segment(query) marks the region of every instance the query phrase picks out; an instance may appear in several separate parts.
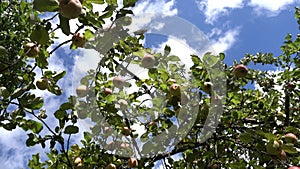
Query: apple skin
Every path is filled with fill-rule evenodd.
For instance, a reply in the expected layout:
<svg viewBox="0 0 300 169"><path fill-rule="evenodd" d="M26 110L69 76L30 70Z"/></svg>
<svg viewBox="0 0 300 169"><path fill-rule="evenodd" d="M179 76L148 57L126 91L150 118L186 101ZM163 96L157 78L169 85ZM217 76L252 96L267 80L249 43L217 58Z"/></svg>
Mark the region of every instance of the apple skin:
<svg viewBox="0 0 300 169"><path fill-rule="evenodd" d="M30 43L32 42L28 43L25 45L25 53L27 53L27 56L30 57L34 57L38 55L39 51L39 47L34 43Z"/></svg>
<svg viewBox="0 0 300 169"><path fill-rule="evenodd" d="M116 165L111 163L112 164L108 164L105 168L106 169L116 169Z"/></svg>
<svg viewBox="0 0 300 169"><path fill-rule="evenodd" d="M84 36L85 35L83 35L79 33L75 33L72 38L72 44L76 46L76 47L80 47L83 48L86 42L86 40Z"/></svg>
<svg viewBox="0 0 300 169"><path fill-rule="evenodd" d="M111 95L113 93L111 89L107 88L105 88L105 92L107 95Z"/></svg>
<svg viewBox="0 0 300 169"><path fill-rule="evenodd" d="M114 77L112 81L114 86L118 88L122 88L124 85L125 80L121 77L117 76L115 77Z"/></svg>
<svg viewBox="0 0 300 169"><path fill-rule="evenodd" d="M127 127L122 127L121 133L126 136L129 136L131 133L131 129L130 129Z"/></svg>
<svg viewBox="0 0 300 169"><path fill-rule="evenodd" d="M88 91L88 87L85 85L81 85L76 88L76 92L78 97L83 97L87 96Z"/></svg>
<svg viewBox="0 0 300 169"><path fill-rule="evenodd" d="M42 79L39 79L36 81L36 85L38 89L42 90L46 90L48 88L49 84L49 83L48 79L44 78L40 78Z"/></svg>
<svg viewBox="0 0 300 169"><path fill-rule="evenodd" d="M298 140L296 135L292 133L287 133L285 136L285 141L288 143L293 143L293 144L297 143L297 139Z"/></svg>
<svg viewBox="0 0 300 169"><path fill-rule="evenodd" d="M287 157L287 156L284 150L281 150L280 154L276 156L281 160L284 161L286 161Z"/></svg>
<svg viewBox="0 0 300 169"><path fill-rule="evenodd" d="M153 68L154 66L155 61L155 57L154 56L149 54L145 54L142 59L142 65L141 63L142 67L147 68Z"/></svg>
<svg viewBox="0 0 300 169"><path fill-rule="evenodd" d="M248 73L248 69L245 65L241 64L240 64L234 67L234 75L239 78L241 78L245 77Z"/></svg>
<svg viewBox="0 0 300 169"><path fill-rule="evenodd" d="M179 84L173 83L175 84L173 84L169 87L170 91L170 94L173 96L180 97L181 95L181 89L179 88L181 88Z"/></svg>
<svg viewBox="0 0 300 169"><path fill-rule="evenodd" d="M71 19L77 18L82 12L82 5L80 1L78 0L60 0L59 3L59 8L60 14L66 18Z"/></svg>
<svg viewBox="0 0 300 169"><path fill-rule="evenodd" d="M128 167L130 168L134 168L138 166L138 160L135 158L129 158L128 163Z"/></svg>
<svg viewBox="0 0 300 169"><path fill-rule="evenodd" d="M295 166L291 166L287 169L300 169L300 167Z"/></svg>

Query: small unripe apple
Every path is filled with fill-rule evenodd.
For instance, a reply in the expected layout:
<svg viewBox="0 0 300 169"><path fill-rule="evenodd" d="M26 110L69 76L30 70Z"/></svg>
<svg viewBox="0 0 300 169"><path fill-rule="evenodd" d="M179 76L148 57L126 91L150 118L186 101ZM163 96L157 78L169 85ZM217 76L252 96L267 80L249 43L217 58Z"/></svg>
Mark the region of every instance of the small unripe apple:
<svg viewBox="0 0 300 169"><path fill-rule="evenodd" d="M122 127L121 133L126 136L129 136L131 133L131 129L130 129L127 127Z"/></svg>
<svg viewBox="0 0 300 169"><path fill-rule="evenodd" d="M300 167L295 166L291 166L287 169L300 169Z"/></svg>
<svg viewBox="0 0 300 169"><path fill-rule="evenodd" d="M201 89L205 92L209 94L210 92L211 94L211 90L213 85L211 82L205 82L201 85Z"/></svg>
<svg viewBox="0 0 300 169"><path fill-rule="evenodd" d="M84 35L83 35L79 33L75 33L72 38L72 44L76 46L77 47L82 47L80 48L84 47L85 43L86 43L86 39L85 39Z"/></svg>
<svg viewBox="0 0 300 169"><path fill-rule="evenodd" d="M111 89L107 88L105 88L105 92L107 95L111 95L113 93Z"/></svg>
<svg viewBox="0 0 300 169"><path fill-rule="evenodd" d="M69 19L73 19L78 17L82 12L82 5L79 0L60 0L59 3L59 10L61 15Z"/></svg>
<svg viewBox="0 0 300 169"><path fill-rule="evenodd" d="M126 110L128 106L128 102L126 100L122 99L121 98L118 102L121 110Z"/></svg>
<svg viewBox="0 0 300 169"><path fill-rule="evenodd" d="M111 163L107 165L105 169L116 169L116 165Z"/></svg>
<svg viewBox="0 0 300 169"><path fill-rule="evenodd" d="M146 68L150 68L154 67L155 59L155 57L154 56L149 54L145 54L142 59L142 65L141 63L142 67Z"/></svg>
<svg viewBox="0 0 300 169"><path fill-rule="evenodd" d="M24 51L28 57L34 57L38 55L39 51L39 46L38 48L37 44L33 43L27 43L25 46L25 51Z"/></svg>
<svg viewBox="0 0 300 169"><path fill-rule="evenodd" d="M36 85L38 89L43 90L47 89L49 84L49 82L47 78L40 78L42 79L38 79L36 82Z"/></svg>
<svg viewBox="0 0 300 169"><path fill-rule="evenodd" d="M292 133L287 133L285 136L285 141L288 143L293 143L293 144L297 143L297 139L298 140L296 135Z"/></svg>
<svg viewBox="0 0 300 169"><path fill-rule="evenodd" d="M173 96L180 97L181 96L181 92L180 85L178 84L174 84L176 83L172 84L169 88L170 90L170 94Z"/></svg>
<svg viewBox="0 0 300 169"><path fill-rule="evenodd" d="M81 85L77 87L76 92L78 97L85 97L87 95L88 91L88 87L85 85Z"/></svg>
<svg viewBox="0 0 300 169"><path fill-rule="evenodd" d="M133 168L138 167L138 160L135 158L129 158L128 162L128 166L129 168Z"/></svg>
<svg viewBox="0 0 300 169"><path fill-rule="evenodd" d="M287 156L284 150L281 150L280 154L276 156L283 161L286 161L287 157Z"/></svg>
<svg viewBox="0 0 300 169"><path fill-rule="evenodd" d="M114 86L118 88L122 88L124 86L125 80L121 77L117 76L113 78L113 82L112 80Z"/></svg>
<svg viewBox="0 0 300 169"><path fill-rule="evenodd" d="M248 74L248 70L246 66L242 64L238 64L240 65L235 66L234 71L234 75L239 78L243 78L244 77Z"/></svg>

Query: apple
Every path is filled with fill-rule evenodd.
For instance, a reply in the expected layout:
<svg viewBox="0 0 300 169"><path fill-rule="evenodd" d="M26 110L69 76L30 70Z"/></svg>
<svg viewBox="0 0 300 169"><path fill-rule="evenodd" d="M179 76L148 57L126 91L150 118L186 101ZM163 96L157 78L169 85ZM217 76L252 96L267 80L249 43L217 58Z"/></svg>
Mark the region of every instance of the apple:
<svg viewBox="0 0 300 169"><path fill-rule="evenodd" d="M107 95L111 95L113 93L111 89L107 88L105 88L105 92Z"/></svg>
<svg viewBox="0 0 300 169"><path fill-rule="evenodd" d="M213 85L211 82L205 82L201 85L201 89L205 92L209 94L210 92L211 94L211 90Z"/></svg>
<svg viewBox="0 0 300 169"><path fill-rule="evenodd" d="M122 110L126 110L128 106L128 102L126 100L122 99L121 98L118 102L120 106L121 111Z"/></svg>
<svg viewBox="0 0 300 169"><path fill-rule="evenodd" d="M169 87L170 91L170 94L173 96L180 97L181 96L181 92L180 85L175 83L173 84Z"/></svg>
<svg viewBox="0 0 300 169"><path fill-rule="evenodd" d="M121 143L120 146L121 149L125 149L129 147L129 144L125 143Z"/></svg>
<svg viewBox="0 0 300 169"><path fill-rule="evenodd" d="M113 82L112 80L114 86L118 88L122 88L124 86L125 80L121 77L117 76L113 78Z"/></svg>
<svg viewBox="0 0 300 169"><path fill-rule="evenodd" d="M138 165L138 160L135 158L129 158L128 163L128 167L131 168L136 168Z"/></svg>
<svg viewBox="0 0 300 169"><path fill-rule="evenodd" d="M248 74L248 70L246 66L242 64L240 64L234 67L234 75L239 78L243 78L244 77Z"/></svg>
<svg viewBox="0 0 300 169"><path fill-rule="evenodd" d="M84 35L83 35L79 33L75 33L72 38L72 44L76 46L77 47L82 47L80 48L84 47L85 43L86 43L86 39L85 39Z"/></svg>
<svg viewBox="0 0 300 169"><path fill-rule="evenodd" d="M173 84L177 82L175 79L168 79L167 82L168 86L169 85Z"/></svg>
<svg viewBox="0 0 300 169"><path fill-rule="evenodd" d="M281 146L279 142L277 141L272 142L274 143L269 142L266 147L267 154L268 153L273 155L277 155L280 154L281 150Z"/></svg>
<svg viewBox="0 0 300 169"><path fill-rule="evenodd" d="M154 56L149 54L145 54L142 59L142 65L141 63L142 67L146 68L150 68L154 67L155 59L155 57Z"/></svg>
<svg viewBox="0 0 300 169"><path fill-rule="evenodd" d="M33 43L29 42L31 43L27 43L25 46L25 52L28 57L34 57L38 55L39 51L39 46L38 48L37 44Z"/></svg>
<svg viewBox="0 0 300 169"><path fill-rule="evenodd" d="M300 169L300 167L295 166L291 166L287 169Z"/></svg>
<svg viewBox="0 0 300 169"><path fill-rule="evenodd" d="M78 97L85 97L87 95L88 91L88 87L85 85L81 85L76 88L76 92Z"/></svg>
<svg viewBox="0 0 300 169"><path fill-rule="evenodd" d="M281 150L280 154L277 155L277 157L283 161L286 161L287 157L287 156L284 150Z"/></svg>
<svg viewBox="0 0 300 169"><path fill-rule="evenodd" d="M291 82L287 84L287 89L292 90L296 87L295 83L293 83Z"/></svg>
<svg viewBox="0 0 300 169"><path fill-rule="evenodd" d="M82 162L83 162L81 158L81 157L78 156L74 158L74 164L77 166L79 166L80 163L82 166Z"/></svg>
<svg viewBox="0 0 300 169"><path fill-rule="evenodd" d="M73 19L78 17L82 12L82 5L80 1L78 0L60 0L59 3L59 10L61 15L69 19Z"/></svg>
<svg viewBox="0 0 300 169"><path fill-rule="evenodd" d="M116 165L111 163L107 165L105 169L116 169Z"/></svg>
<svg viewBox="0 0 300 169"><path fill-rule="evenodd" d="M218 167L218 165L216 164L212 164L208 167L211 169L217 169Z"/></svg>
<svg viewBox="0 0 300 169"><path fill-rule="evenodd" d="M131 133L131 129L130 129L127 127L122 127L121 133L126 136L129 136Z"/></svg>
<svg viewBox="0 0 300 169"><path fill-rule="evenodd" d="M292 133L287 133L285 136L285 141L288 143L295 143L293 144L297 143L297 139L298 140L296 135Z"/></svg>
<svg viewBox="0 0 300 169"><path fill-rule="evenodd" d="M47 89L49 85L49 82L47 78L42 78L40 79L39 79L36 81L36 85L38 89L43 90Z"/></svg>
<svg viewBox="0 0 300 169"><path fill-rule="evenodd" d="M112 133L112 129L109 127L104 127L104 129L103 130L105 134L111 134Z"/></svg>

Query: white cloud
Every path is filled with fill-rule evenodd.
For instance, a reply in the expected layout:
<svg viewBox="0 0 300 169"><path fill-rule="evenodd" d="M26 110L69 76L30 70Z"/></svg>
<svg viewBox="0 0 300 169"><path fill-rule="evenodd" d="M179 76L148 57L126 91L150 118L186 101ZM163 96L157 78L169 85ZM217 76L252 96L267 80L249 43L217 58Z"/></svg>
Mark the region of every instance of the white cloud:
<svg viewBox="0 0 300 169"><path fill-rule="evenodd" d="M241 8L245 5L243 5L243 0L230 0L226 1L214 0L197 0L196 2L200 10L203 11L206 17L206 22L211 24L219 17L223 15L227 15L230 9Z"/></svg>
<svg viewBox="0 0 300 169"><path fill-rule="evenodd" d="M239 35L240 29L241 28L234 28L236 29L231 29L222 34L221 32L220 34L220 30L213 30L212 35L218 34L219 35L224 35L214 40L212 40L213 47L214 49L217 53L224 52L230 48L232 47L232 46L236 41L237 36Z"/></svg>
<svg viewBox="0 0 300 169"><path fill-rule="evenodd" d="M278 14L279 14L280 11L285 9L290 5L294 3L299 3L299 1L295 0L250 0L252 1L248 3L248 5L253 7L255 12L260 15L263 14L267 14L270 16L274 16Z"/></svg>
<svg viewBox="0 0 300 169"><path fill-rule="evenodd" d="M137 6L133 8L133 10L134 14L138 14L153 13L161 13L164 15L171 16L176 15L178 11L177 10L174 6L175 0L168 1L166 0L154 0L156 1L150 0L145 0L138 3L137 2Z"/></svg>

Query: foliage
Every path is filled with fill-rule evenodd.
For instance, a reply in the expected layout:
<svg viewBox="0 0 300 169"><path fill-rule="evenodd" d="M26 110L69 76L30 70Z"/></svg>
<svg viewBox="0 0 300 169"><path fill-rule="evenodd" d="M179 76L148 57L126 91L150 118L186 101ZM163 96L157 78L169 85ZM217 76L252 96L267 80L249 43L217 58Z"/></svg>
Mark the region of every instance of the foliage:
<svg viewBox="0 0 300 169"><path fill-rule="evenodd" d="M34 154L28 164L30 168L103 168L112 162L119 168L128 168L127 160L137 152L140 156L138 168L153 168L156 162L161 160L165 166L176 168L247 168L285 168L291 165L300 165L299 143L289 143L283 138L287 132L300 136L300 96L300 35L295 36L288 34L281 48L283 55L275 56L271 53L246 54L244 58L228 66L221 62L226 58L223 52L216 56L207 52L203 57L192 55L193 66L190 73L196 78L193 82L184 77L186 70L179 57L171 54L170 46L165 46L164 52L159 53L143 46L144 33L129 34L124 26L131 25L132 8L137 0L123 0L123 5L119 8L116 0L82 0L85 12L78 17L79 25L75 32L71 32L68 19L59 14L59 2L55 0L35 0L31 3L23 1L12 0L1 2L0 9L1 16L0 37L0 126L7 130L13 130L19 127L28 132L27 147L39 144L45 149L49 149L48 160L41 162L39 154ZM75 96L69 96L69 100L61 105L53 114L58 125L52 128L46 123L49 111L43 109L44 101L43 97L36 97L31 91L36 88L34 83L37 79L35 71L40 70L44 78L49 80L48 91L58 96L63 93L57 83L68 71L56 72L48 69L48 59L59 48L73 40L69 39L48 51L54 45L56 29L61 29L65 35L73 35L83 30L85 39L90 41L84 47L98 51L102 58L96 71L89 71L87 75L80 80L81 84L88 86L89 90L83 99ZM215 132L200 134L208 118L214 102L223 103L223 113ZM149 78L141 79L128 69L128 64L141 65L144 54L149 54L155 57L154 67L147 69ZM164 146L173 144L171 139L151 140L157 136L175 130L181 131L179 126L172 128L176 120L183 122L181 127L192 126L186 136L176 133L180 141L173 147ZM84 131L84 138L81 142L70 145L70 138L79 132L78 119L89 119L95 123L90 132ZM115 87L111 79L115 76L129 77L134 83L124 82L124 89L135 84L137 91L130 93ZM220 97L216 92L219 86L214 81L221 74L226 76L226 97ZM41 51L33 58L27 55L30 49L25 51L26 42L35 42ZM240 78L234 75L234 69L239 63L249 67L246 76ZM271 65L281 70L277 73L249 68L258 65ZM137 133L131 129L127 136L121 134L125 127L132 129L134 124L145 128L144 133ZM172 92L170 79L175 79L181 90L179 95ZM153 107L146 106L138 99L143 96L150 96ZM107 5L102 13L93 11L93 4ZM224 72L209 72L215 66L224 66ZM140 135L143 146L139 150L137 142L132 141ZM39 19L43 11L52 16L48 19ZM299 24L300 8L296 8L295 16ZM165 148L168 153L155 152L157 147ZM213 91L204 87L205 82L211 82ZM52 25L53 18L59 18L59 25ZM121 33L121 38L112 38L115 32ZM175 160L171 157L176 154L180 154L182 158ZM105 88L114 89L111 94L105 93ZM103 28L104 23L112 23L109 28ZM272 151L277 141L280 148ZM195 119L194 123L189 124L188 118ZM203 143L200 137L209 137ZM194 118L192 113L196 108L197 113ZM81 162L75 162L76 157L80 157ZM257 84L256 88L247 86ZM286 157L279 153L286 152ZM71 49L78 48L72 44ZM108 143L113 140L113 144Z"/></svg>

